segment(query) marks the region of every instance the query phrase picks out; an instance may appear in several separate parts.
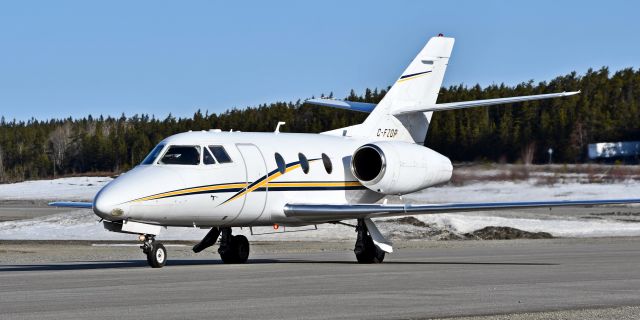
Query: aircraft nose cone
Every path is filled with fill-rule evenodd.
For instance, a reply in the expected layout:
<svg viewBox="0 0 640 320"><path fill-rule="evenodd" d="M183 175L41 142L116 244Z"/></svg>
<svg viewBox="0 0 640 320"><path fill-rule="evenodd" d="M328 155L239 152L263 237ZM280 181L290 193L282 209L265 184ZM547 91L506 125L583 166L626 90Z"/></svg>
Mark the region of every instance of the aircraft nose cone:
<svg viewBox="0 0 640 320"><path fill-rule="evenodd" d="M110 220L109 212L111 211L109 206L105 200L103 196L102 198L99 193L94 199L93 206L93 210L96 215L104 219Z"/></svg>
<svg viewBox="0 0 640 320"><path fill-rule="evenodd" d="M94 213L101 218L111 221L116 221L131 218L139 219L143 216L135 212L136 200L151 195L167 191L167 183L170 182L173 188L178 189L182 188L183 184L180 175L173 171L162 167L144 166L138 166L115 179L102 188L94 198L93 207Z"/></svg>
<svg viewBox="0 0 640 320"><path fill-rule="evenodd" d="M123 209L118 207L118 199L114 198L114 193L109 186L105 186L96 196L93 203L93 210L96 215L103 219L111 221L116 220L121 220L124 213Z"/></svg>

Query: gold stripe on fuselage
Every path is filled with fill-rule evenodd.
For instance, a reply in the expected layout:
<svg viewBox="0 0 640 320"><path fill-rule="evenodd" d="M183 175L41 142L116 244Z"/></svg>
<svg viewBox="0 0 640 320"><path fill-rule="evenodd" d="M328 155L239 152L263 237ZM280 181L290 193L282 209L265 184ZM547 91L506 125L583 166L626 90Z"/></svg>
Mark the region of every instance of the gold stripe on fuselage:
<svg viewBox="0 0 640 320"><path fill-rule="evenodd" d="M234 200L263 186L273 180L279 177L283 174L278 171L276 173L268 177L259 183L254 185L248 189L236 195L222 203L222 204L230 202ZM289 172L301 166L300 164L296 164L285 169L285 173Z"/></svg>
<svg viewBox="0 0 640 320"><path fill-rule="evenodd" d="M269 183L269 188L288 187L355 187L362 186L362 184L356 181L345 181L343 182L277 182Z"/></svg>
<svg viewBox="0 0 640 320"><path fill-rule="evenodd" d="M226 184L210 186L190 188L181 190L173 191L145 197L141 198L131 201L132 202L140 202L162 198L172 196L177 196L197 192L210 191L226 189L234 189L246 187L246 183L236 183L232 184Z"/></svg>
<svg viewBox="0 0 640 320"><path fill-rule="evenodd" d="M313 182L271 182L284 174L282 172L277 171L258 183L251 185L248 189L242 190L225 201L221 205L230 202L250 193L267 185L275 189L279 188L294 187L359 187L363 185L356 181ZM202 192L230 189L229 192L233 192L233 189L240 189L247 188L248 183L232 183L228 184L224 184L208 186L196 187L162 193L133 200L130 202L141 202L169 197L185 195ZM287 173L301 167L299 163L286 168L284 173Z"/></svg>

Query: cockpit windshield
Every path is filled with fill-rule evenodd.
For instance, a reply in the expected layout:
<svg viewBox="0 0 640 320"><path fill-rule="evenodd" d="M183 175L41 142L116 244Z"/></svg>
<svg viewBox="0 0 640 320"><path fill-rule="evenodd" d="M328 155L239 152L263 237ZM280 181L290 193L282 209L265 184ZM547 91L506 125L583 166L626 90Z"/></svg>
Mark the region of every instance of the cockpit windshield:
<svg viewBox="0 0 640 320"><path fill-rule="evenodd" d="M153 164L155 159L159 156L160 152L164 149L165 145L166 144L158 144L144 159L141 163L143 165L148 165Z"/></svg>
<svg viewBox="0 0 640 320"><path fill-rule="evenodd" d="M183 165L200 165L200 158L201 150L200 146L170 146L163 156L159 162L160 164Z"/></svg>

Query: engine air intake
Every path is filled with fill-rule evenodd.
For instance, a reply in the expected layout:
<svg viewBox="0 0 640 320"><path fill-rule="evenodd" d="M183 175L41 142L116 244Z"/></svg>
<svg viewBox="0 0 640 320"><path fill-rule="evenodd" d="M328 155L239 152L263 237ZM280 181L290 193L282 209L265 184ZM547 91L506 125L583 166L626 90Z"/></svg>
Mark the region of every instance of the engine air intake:
<svg viewBox="0 0 640 320"><path fill-rule="evenodd" d="M352 156L351 163L351 171L354 177L364 186L376 193L400 195L413 192L449 181L452 173L452 166L450 160L444 156L428 148L416 144L397 141L380 141L366 144L357 149Z"/></svg>
<svg viewBox="0 0 640 320"><path fill-rule="evenodd" d="M352 167L354 176L361 181L371 181L378 177L384 169L385 162L382 152L376 147L372 145L364 145L355 152L352 159Z"/></svg>

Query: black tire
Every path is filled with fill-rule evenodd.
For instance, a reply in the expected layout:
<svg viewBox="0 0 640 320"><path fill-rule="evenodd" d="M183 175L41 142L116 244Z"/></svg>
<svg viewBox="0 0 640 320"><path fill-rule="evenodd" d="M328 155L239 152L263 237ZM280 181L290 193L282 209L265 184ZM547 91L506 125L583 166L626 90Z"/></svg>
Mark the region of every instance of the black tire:
<svg viewBox="0 0 640 320"><path fill-rule="evenodd" d="M245 236L241 235L237 235L233 237L233 240L237 257L237 262L235 263L239 263L242 264L247 262L250 252L250 245L248 240Z"/></svg>
<svg viewBox="0 0 640 320"><path fill-rule="evenodd" d="M250 246L248 241L246 237L242 235L237 235L232 237L231 237L229 246L223 250L219 251L223 263L228 264L240 264L245 263L248 259L250 250Z"/></svg>
<svg viewBox="0 0 640 320"><path fill-rule="evenodd" d="M370 248L359 254L356 254L356 256L358 263L363 264L375 264L382 263L385 257L385 252L376 247L372 248Z"/></svg>
<svg viewBox="0 0 640 320"><path fill-rule="evenodd" d="M354 250L358 263L363 264L375 264L382 263L385 257L385 252L377 247L369 235L366 235L363 239L363 244L356 244L356 248Z"/></svg>
<svg viewBox="0 0 640 320"><path fill-rule="evenodd" d="M152 268L162 268L166 264L167 258L167 252L164 246L160 243L153 243L150 249L147 253L147 260L149 264Z"/></svg>

